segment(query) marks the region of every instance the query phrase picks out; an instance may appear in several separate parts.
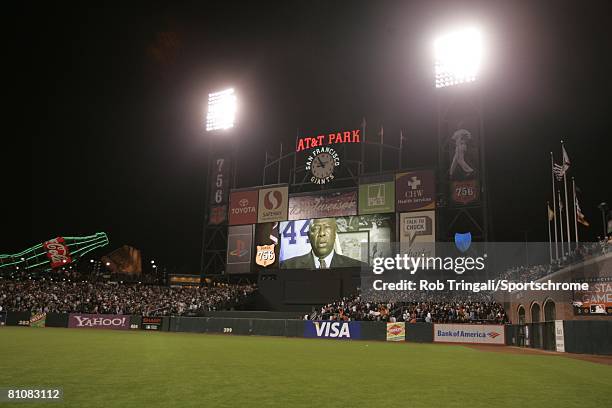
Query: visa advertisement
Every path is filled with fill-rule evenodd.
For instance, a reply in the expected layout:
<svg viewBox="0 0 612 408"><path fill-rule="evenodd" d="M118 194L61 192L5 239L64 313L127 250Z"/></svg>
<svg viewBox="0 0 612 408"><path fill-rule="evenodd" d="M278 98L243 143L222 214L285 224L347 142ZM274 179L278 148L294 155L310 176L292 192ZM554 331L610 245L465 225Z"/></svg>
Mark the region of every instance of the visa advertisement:
<svg viewBox="0 0 612 408"><path fill-rule="evenodd" d="M346 322L342 321L312 321L308 320L304 322L304 337L309 338L323 338L344 340L359 339L361 338L361 329L360 322L354 321Z"/></svg>

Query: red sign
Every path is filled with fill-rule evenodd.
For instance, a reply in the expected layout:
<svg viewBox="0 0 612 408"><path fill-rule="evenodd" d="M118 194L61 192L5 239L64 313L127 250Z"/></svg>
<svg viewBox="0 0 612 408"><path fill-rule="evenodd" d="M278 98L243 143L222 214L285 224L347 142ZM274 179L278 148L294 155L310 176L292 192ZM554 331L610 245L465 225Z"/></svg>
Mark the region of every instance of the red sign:
<svg viewBox="0 0 612 408"><path fill-rule="evenodd" d="M456 203L465 205L479 200L479 189L477 180L473 179L473 180L457 181L451 182L451 197L452 201Z"/></svg>
<svg viewBox="0 0 612 408"><path fill-rule="evenodd" d="M65 240L61 236L43 243L43 247L47 252L47 256L51 263L51 268L57 268L69 263L72 262L72 258L70 257L68 248L65 244Z"/></svg>
<svg viewBox="0 0 612 408"><path fill-rule="evenodd" d="M235 191L230 193L229 221L229 225L257 224L257 213L259 195L258 194L258 190L250 190L248 191Z"/></svg>
<svg viewBox="0 0 612 408"><path fill-rule="evenodd" d="M296 147L296 152L312 148L344 143L360 143L360 132L359 128L354 130L336 132L314 136L299 138Z"/></svg>

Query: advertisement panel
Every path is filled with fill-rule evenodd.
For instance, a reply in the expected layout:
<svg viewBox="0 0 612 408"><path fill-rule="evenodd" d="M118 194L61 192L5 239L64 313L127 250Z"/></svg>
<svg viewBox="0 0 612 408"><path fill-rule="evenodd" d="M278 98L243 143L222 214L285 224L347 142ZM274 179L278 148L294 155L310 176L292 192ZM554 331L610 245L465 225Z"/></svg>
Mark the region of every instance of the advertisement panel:
<svg viewBox="0 0 612 408"><path fill-rule="evenodd" d="M254 247L255 255L253 261L253 268L256 270L274 269L278 268L280 251L279 224L278 222L272 222L268 223L263 223L255 225L255 232Z"/></svg>
<svg viewBox="0 0 612 408"><path fill-rule="evenodd" d="M585 291L575 291L573 294L573 307L575 315L589 315L612 316L612 277L606 276L595 277L575 280L573 282L584 283L589 283L589 290Z"/></svg>
<svg viewBox="0 0 612 408"><path fill-rule="evenodd" d="M434 342L463 343L484 344L505 345L505 327L502 325L488 325L454 324L434 324Z"/></svg>
<svg viewBox="0 0 612 408"><path fill-rule="evenodd" d="M345 322L333 321L314 321L306 320L304 323L304 337L309 338L322 338L346 340L355 339L360 339L361 335L361 330L360 322L356 321Z"/></svg>
<svg viewBox="0 0 612 408"><path fill-rule="evenodd" d="M228 228L228 238L226 270L227 273L250 273L250 267L252 255L253 235L253 225L245 225L243 226L232 226Z"/></svg>
<svg viewBox="0 0 612 408"><path fill-rule="evenodd" d="M146 330L161 330L162 324L162 317L144 317L143 315L141 325L141 329Z"/></svg>
<svg viewBox="0 0 612 408"><path fill-rule="evenodd" d="M555 329L556 351L559 352L565 352L564 333L564 331L563 320L555 320Z"/></svg>
<svg viewBox="0 0 612 408"><path fill-rule="evenodd" d="M375 178L361 178L359 188L359 206L358 210L360 215L369 214L375 214L395 212L395 182L392 175Z"/></svg>
<svg viewBox="0 0 612 408"><path fill-rule="evenodd" d="M232 191L230 194L229 217L229 225L236 225L253 224L257 223L257 210L259 197L258 190L249 190L247 191Z"/></svg>
<svg viewBox="0 0 612 408"><path fill-rule="evenodd" d="M30 319L30 327L40 328L44 328L46 325L46 313L32 313L32 315Z"/></svg>
<svg viewBox="0 0 612 408"><path fill-rule="evenodd" d="M70 256L68 247L65 243L64 237L57 237L43 243L43 247L46 251L46 255L50 262L52 268L57 268L72 262L72 258Z"/></svg>
<svg viewBox="0 0 612 408"><path fill-rule="evenodd" d="M209 223L216 225L225 222L227 218L227 209L230 181L230 162L229 157L221 156L212 160L209 173L210 197L209 204L210 208Z"/></svg>
<svg viewBox="0 0 612 408"><path fill-rule="evenodd" d="M257 223L287 221L288 213L288 186L276 186L278 187L264 188L259 190L258 212Z"/></svg>
<svg viewBox="0 0 612 408"><path fill-rule="evenodd" d="M395 323L387 323L386 331L386 341L405 341L406 335L406 329L405 322L397 322Z"/></svg>
<svg viewBox="0 0 612 408"><path fill-rule="evenodd" d="M125 330L130 328L130 316L126 315L100 314L87 314L71 313L69 317L68 327L73 328L107 329L114 329Z"/></svg>
<svg viewBox="0 0 612 408"><path fill-rule="evenodd" d="M401 248L401 252L413 256L419 256L424 253L427 256L435 256L436 226L435 211L425 211L405 213L400 214L399 223L399 233Z"/></svg>
<svg viewBox="0 0 612 408"><path fill-rule="evenodd" d="M314 269L319 267L314 257L327 259L324 268L351 267L359 267L369 263L372 257L391 256L390 240L393 235L394 216L390 214L342 217L312 220L285 221L280 223L280 268L285 269ZM327 234L316 238L314 243L311 239L316 228L326 228Z"/></svg>
<svg viewBox="0 0 612 408"><path fill-rule="evenodd" d="M396 203L395 208L397 212L411 211L420 210L435 209L435 201L436 197L435 186L435 176L433 170L421 170L396 174L395 184L396 196Z"/></svg>
<svg viewBox="0 0 612 408"><path fill-rule="evenodd" d="M297 220L332 217L355 215L357 214L357 190L345 192L317 193L316 194L290 197L289 201L288 220Z"/></svg>

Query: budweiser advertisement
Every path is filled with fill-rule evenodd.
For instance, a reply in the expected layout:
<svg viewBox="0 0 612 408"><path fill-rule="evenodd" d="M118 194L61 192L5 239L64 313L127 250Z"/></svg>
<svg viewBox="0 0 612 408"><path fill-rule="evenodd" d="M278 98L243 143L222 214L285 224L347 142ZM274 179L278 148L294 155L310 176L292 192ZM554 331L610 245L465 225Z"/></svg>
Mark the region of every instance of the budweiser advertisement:
<svg viewBox="0 0 612 408"><path fill-rule="evenodd" d="M70 256L68 246L67 246L63 237L58 237L43 243L43 246L46 251L46 255L50 261L52 268L57 268L70 263L73 260Z"/></svg>
<svg viewBox="0 0 612 408"><path fill-rule="evenodd" d="M289 200L289 209L288 220L297 220L357 215L357 206L358 194L356 190L342 192L322 193L290 197Z"/></svg>
<svg viewBox="0 0 612 408"><path fill-rule="evenodd" d="M130 316L126 315L98 314L81 314L71 313L69 317L68 328L80 328L103 329L115 329L126 330L130 328Z"/></svg>
<svg viewBox="0 0 612 408"><path fill-rule="evenodd" d="M287 219L288 205L288 185L281 186L259 189L258 216L257 223L285 221Z"/></svg>
<svg viewBox="0 0 612 408"><path fill-rule="evenodd" d="M257 223L257 210L259 197L258 190L248 190L246 191L232 191L230 195L229 222L230 225L238 225L253 224Z"/></svg>

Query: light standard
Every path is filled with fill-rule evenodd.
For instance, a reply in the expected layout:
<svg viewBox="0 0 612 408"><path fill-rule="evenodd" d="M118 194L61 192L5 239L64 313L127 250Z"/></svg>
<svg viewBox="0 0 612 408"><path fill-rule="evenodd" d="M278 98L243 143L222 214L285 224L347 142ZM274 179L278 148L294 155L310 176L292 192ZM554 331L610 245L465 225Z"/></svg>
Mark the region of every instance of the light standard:
<svg viewBox="0 0 612 408"><path fill-rule="evenodd" d="M436 216L440 218L436 223L438 231L436 239L445 241L454 239L453 228L462 228L459 232L470 232L475 239L487 242L489 238L488 193L486 186L484 116L480 84L472 84L481 78L485 51L483 36L480 30L474 27L464 27L439 36L434 43L434 62L435 84L438 102L438 197L440 204Z"/></svg>
<svg viewBox="0 0 612 408"><path fill-rule="evenodd" d="M227 140L219 141L213 145L213 137L220 135L227 136L226 132L234 127L238 104L234 87L208 94L208 102L205 125L208 136L207 159L207 180L205 198L205 204L206 212L204 218L202 241L200 269L200 277L204 277L205 273L220 271L225 268L225 254L227 243L227 218L231 172L233 166L235 179L235 159L232 166L230 155L231 147ZM213 147L215 151L213 159Z"/></svg>

